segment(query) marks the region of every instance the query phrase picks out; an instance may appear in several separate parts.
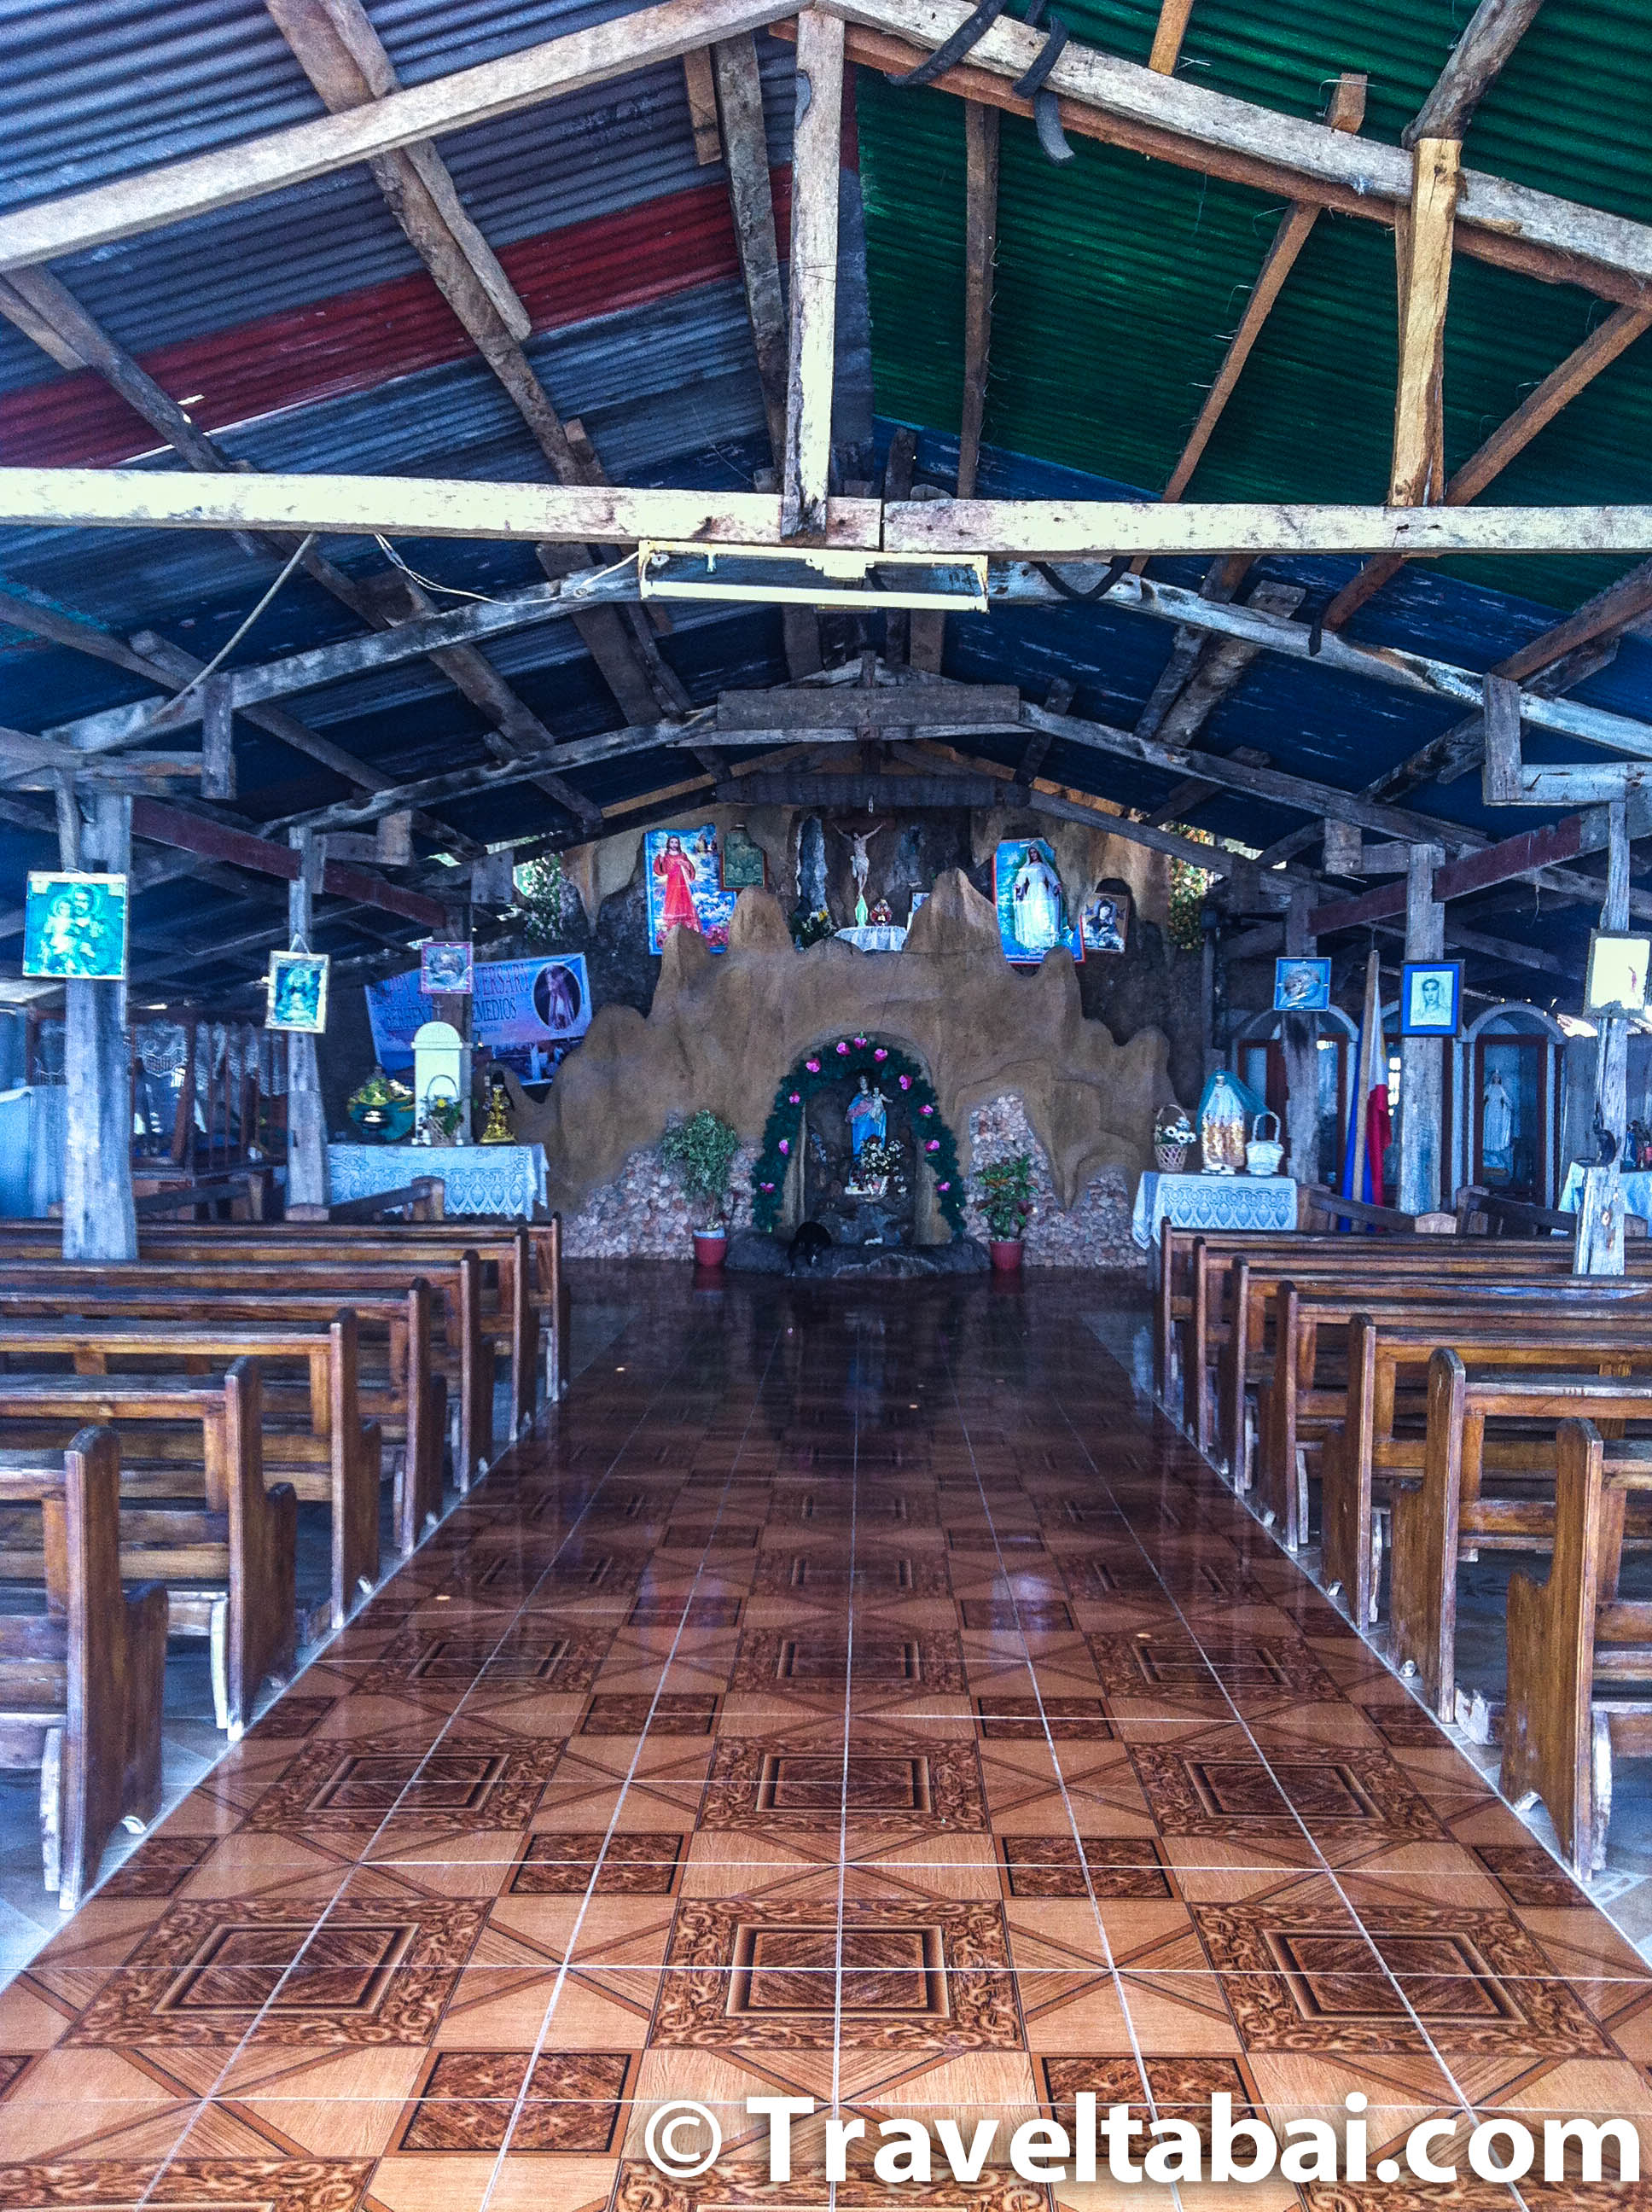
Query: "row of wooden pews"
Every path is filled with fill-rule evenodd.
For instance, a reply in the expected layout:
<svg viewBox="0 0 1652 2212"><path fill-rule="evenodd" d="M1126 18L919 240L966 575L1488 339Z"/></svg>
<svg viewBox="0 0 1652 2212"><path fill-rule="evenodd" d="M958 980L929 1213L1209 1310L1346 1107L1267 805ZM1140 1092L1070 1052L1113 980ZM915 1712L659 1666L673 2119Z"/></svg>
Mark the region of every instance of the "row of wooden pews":
<svg viewBox="0 0 1652 2212"><path fill-rule="evenodd" d="M1323 1580L1363 1628L1382 1627L1389 1656L1442 1722L1467 1716L1455 1672L1459 1569L1490 1553L1514 1553L1535 1564L1514 1576L1508 1601L1507 1702L1474 1705L1491 1735L1502 1725L1503 1792L1516 1802L1541 1797L1574 1869L1583 1876L1603 1862L1613 1753L1652 1753L1652 1606L1619 1595L1624 1559L1652 1553L1652 1249L1631 1242L1623 1278L1574 1278L1570 1241L1347 1237L1208 1237L1168 1231L1161 1252L1154 1328L1156 1382L1168 1410L1179 1404L1186 1427L1293 1550L1320 1538Z"/></svg>
<svg viewBox="0 0 1652 2212"><path fill-rule="evenodd" d="M143 1216L135 1262L69 1265L57 1255L57 1230L29 1223L0 1225L0 1761L39 1769L45 1879L69 1910L93 1881L115 1823L148 1824L160 1803L161 1685L168 1637L205 1641L216 1721L233 1740L244 1730L262 1685L289 1678L301 1641L342 1624L380 1577L381 1501L388 1492L393 1547L409 1553L440 1515L447 1478L462 1494L565 1384L568 1306L558 1221L529 1226L424 1220L184 1220ZM325 1515L331 1545L325 1589L300 1588L300 1508ZM495 1378L509 1433L496 1435Z"/></svg>

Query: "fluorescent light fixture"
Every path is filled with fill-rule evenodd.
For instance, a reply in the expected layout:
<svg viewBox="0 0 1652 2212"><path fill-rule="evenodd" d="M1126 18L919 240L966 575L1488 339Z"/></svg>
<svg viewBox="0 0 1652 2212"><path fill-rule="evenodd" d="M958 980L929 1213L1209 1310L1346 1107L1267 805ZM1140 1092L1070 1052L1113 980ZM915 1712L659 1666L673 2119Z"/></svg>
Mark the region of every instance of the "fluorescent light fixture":
<svg viewBox="0 0 1652 2212"><path fill-rule="evenodd" d="M637 550L641 598L938 610L948 612L987 612L986 555L950 556L822 547L711 547L692 544L641 541Z"/></svg>

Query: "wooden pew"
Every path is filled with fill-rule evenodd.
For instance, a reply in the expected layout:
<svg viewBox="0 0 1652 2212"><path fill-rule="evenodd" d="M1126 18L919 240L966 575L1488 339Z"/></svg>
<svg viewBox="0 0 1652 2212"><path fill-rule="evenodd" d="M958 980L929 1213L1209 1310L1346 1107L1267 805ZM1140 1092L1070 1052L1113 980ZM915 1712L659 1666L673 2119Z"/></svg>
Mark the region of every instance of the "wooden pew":
<svg viewBox="0 0 1652 2212"><path fill-rule="evenodd" d="M1342 1590L1357 1625L1376 1620L1381 1561L1376 1536L1378 1511L1390 1507L1395 1480L1419 1480L1424 1464L1426 1370L1435 1348L1449 1343L1477 1376L1556 1369L1627 1376L1652 1367L1652 1314L1583 1303L1556 1310L1555 1302L1545 1301L1514 1316L1416 1304L1379 1313L1361 1310L1349 1321L1346 1382L1342 1418L1327 1431L1321 1453L1322 1575L1328 1590Z"/></svg>
<svg viewBox="0 0 1652 2212"><path fill-rule="evenodd" d="M45 1528L46 1612L0 1613L0 1767L39 1766L45 1882L65 1911L73 1910L98 1875L103 1851L118 1821L145 1826L159 1814L161 1784L161 1710L167 1621L167 1593L154 1581L122 1594L119 1443L112 1429L80 1429L59 1461L11 1453L0 1459L0 1505L37 1509Z"/></svg>
<svg viewBox="0 0 1652 2212"><path fill-rule="evenodd" d="M242 1733L258 1686L267 1676L282 1681L290 1674L296 1650L296 1494L288 1482L266 1488L262 1467L262 1377L256 1361L241 1357L219 1382L108 1377L0 1377L0 1433L28 1431L37 1442L53 1427L112 1423L119 1431L192 1419L200 1425L205 1508L186 1490L181 1505L158 1504L150 1492L122 1516L120 1565L125 1580L162 1582L168 1590L168 1633L209 1639L217 1721L235 1740ZM0 1539L0 1579L47 1581L47 1563L41 1534L9 1526Z"/></svg>
<svg viewBox="0 0 1652 2212"><path fill-rule="evenodd" d="M359 1300L354 1309L359 1340L365 1334L373 1351L382 1350L384 1372L373 1375L364 1358L358 1367L357 1396L361 1415L378 1425L383 1441L401 1447L395 1494L397 1542L403 1553L412 1551L427 1525L440 1516L447 1406L446 1378L433 1368L429 1285L418 1278L404 1296ZM329 1331L336 1314L329 1294L281 1292L272 1289L191 1291L169 1279L158 1290L112 1277L100 1288L77 1284L71 1299L77 1323L158 1322L163 1331L202 1326L222 1332L230 1329ZM33 1320L58 1325L64 1302L62 1290L49 1279L38 1288L0 1287L0 1335L8 1325Z"/></svg>
<svg viewBox="0 0 1652 2212"><path fill-rule="evenodd" d="M1585 1375L1471 1382L1457 1352L1444 1346L1433 1352L1428 1370L1426 1446L1420 1484L1394 1486L1390 1648L1396 1664L1417 1673L1424 1699L1442 1719L1454 1716L1456 1573L1461 1559L1484 1550L1534 1552L1552 1548L1554 1528L1554 1436L1560 1421L1652 1424L1652 1385ZM1520 1425L1489 1495L1485 1480L1485 1433L1487 1421ZM1625 1532L1643 1542L1652 1540L1652 1512L1643 1508Z"/></svg>
<svg viewBox="0 0 1652 2212"><path fill-rule="evenodd" d="M1591 1421L1567 1418L1557 1429L1553 1548L1549 1576L1540 1587L1517 1571L1508 1591L1508 1687L1499 1788L1516 1805L1540 1796L1554 1822L1563 1856L1582 1881L1604 1863L1611 1808L1613 1756L1652 1756L1652 1603L1622 1600L1618 1592L1627 1507L1652 1486L1652 1472L1643 1462L1619 1462Z"/></svg>
<svg viewBox="0 0 1652 2212"><path fill-rule="evenodd" d="M224 1250L202 1258L185 1255L128 1263L86 1264L31 1258L0 1258L0 1295L11 1291L44 1292L58 1299L61 1311L83 1294L131 1288L141 1292L174 1290L201 1296L262 1294L275 1300L307 1294L337 1304L348 1300L359 1313L375 1299L405 1297L412 1285L408 1268L401 1263L297 1260L264 1261ZM433 1305L433 1355L443 1366L459 1413L454 1474L464 1492L494 1457L493 1405L494 1346L482 1329L480 1266L473 1251L419 1269L440 1307L441 1331L436 1335Z"/></svg>
<svg viewBox="0 0 1652 2212"><path fill-rule="evenodd" d="M265 1372L263 1462L266 1480L290 1481L301 1502L329 1507L331 1549L331 1598L335 1625L342 1625L361 1597L377 1585L380 1561L379 1511L381 1441L378 1423L363 1420L360 1407L358 1317L347 1309L330 1316L322 1328L226 1324L225 1321L76 1320L26 1321L0 1317L0 1364L53 1358L67 1359L77 1376L108 1376L112 1361L170 1372L222 1370L242 1356L255 1357ZM271 1367L296 1363L306 1370L305 1417L301 1425L285 1429L272 1420ZM175 1463L137 1480L128 1465L128 1497L152 1486L161 1496L177 1496L181 1470ZM173 1459L193 1455L188 1431L171 1439ZM161 1455L155 1431L145 1437L148 1461Z"/></svg>
<svg viewBox="0 0 1652 2212"><path fill-rule="evenodd" d="M1317 1260L1305 1267L1254 1266L1248 1259L1235 1259L1228 1272L1227 1304L1230 1318L1217 1360L1218 1456L1233 1472L1236 1487L1249 1487L1251 1472L1245 1449L1248 1398L1254 1387L1258 1398L1256 1484L1266 1508L1278 1518L1292 1549L1301 1539L1300 1484L1296 1476L1297 1444L1341 1416L1342 1376L1337 1372L1316 1400L1314 1394L1324 1331L1345 1329L1353 1310L1388 1300L1400 1304L1425 1297L1521 1304L1538 1299L1637 1302L1652 1297L1652 1277L1574 1279L1568 1271L1495 1263L1484 1267L1363 1269L1340 1262L1328 1267Z"/></svg>

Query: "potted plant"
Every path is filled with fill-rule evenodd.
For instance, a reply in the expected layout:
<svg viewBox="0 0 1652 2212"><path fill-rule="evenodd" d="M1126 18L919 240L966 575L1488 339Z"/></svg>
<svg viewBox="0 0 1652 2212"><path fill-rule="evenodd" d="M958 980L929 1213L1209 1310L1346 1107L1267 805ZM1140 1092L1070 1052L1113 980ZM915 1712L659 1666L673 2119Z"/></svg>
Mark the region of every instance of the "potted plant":
<svg viewBox="0 0 1652 2212"><path fill-rule="evenodd" d="M992 1266L1001 1273L1018 1271L1023 1261L1024 1225L1034 1209L1033 1168L1030 1156L1023 1151L982 1167L976 1176L977 1198L987 1218Z"/></svg>
<svg viewBox="0 0 1652 2212"><path fill-rule="evenodd" d="M673 1123L665 1131L659 1146L660 1158L675 1173L687 1199L692 1218L695 1261L700 1267L720 1267L726 1254L730 1172L739 1142L735 1128L706 1108L683 1121Z"/></svg>

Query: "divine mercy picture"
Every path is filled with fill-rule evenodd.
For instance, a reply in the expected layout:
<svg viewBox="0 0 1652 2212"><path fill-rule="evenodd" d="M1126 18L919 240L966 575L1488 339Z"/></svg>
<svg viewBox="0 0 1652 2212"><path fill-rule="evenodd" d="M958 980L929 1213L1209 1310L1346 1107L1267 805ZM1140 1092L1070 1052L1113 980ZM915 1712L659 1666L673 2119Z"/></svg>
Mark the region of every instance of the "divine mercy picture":
<svg viewBox="0 0 1652 2212"><path fill-rule="evenodd" d="M650 951L659 954L674 929L688 928L704 937L712 951L726 950L729 927L737 894L723 888L719 836L714 823L693 830L649 830L645 836L645 878L647 902Z"/></svg>

